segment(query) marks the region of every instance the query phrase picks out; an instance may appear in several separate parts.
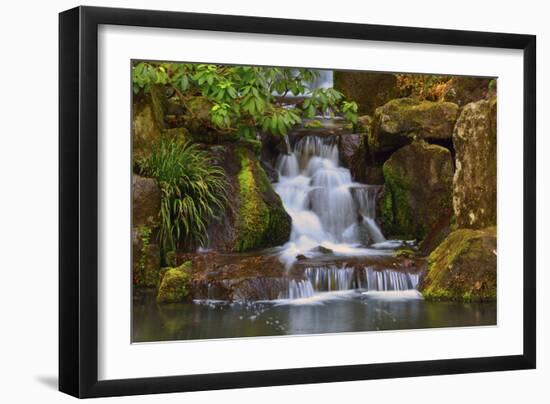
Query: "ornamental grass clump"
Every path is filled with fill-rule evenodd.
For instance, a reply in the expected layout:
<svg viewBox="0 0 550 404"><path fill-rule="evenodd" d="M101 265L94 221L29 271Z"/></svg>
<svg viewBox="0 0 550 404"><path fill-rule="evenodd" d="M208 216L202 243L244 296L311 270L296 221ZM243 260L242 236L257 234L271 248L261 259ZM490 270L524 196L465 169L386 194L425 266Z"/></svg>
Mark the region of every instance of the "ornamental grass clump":
<svg viewBox="0 0 550 404"><path fill-rule="evenodd" d="M199 149L197 145L187 142L163 140L147 159L141 162L141 171L143 175L155 178L159 183L162 193L160 216L160 226L159 237L161 245L165 253L180 248L190 249L205 245L208 238L206 230L210 220L215 219L224 208L227 197L226 190L228 185L223 168L215 165L211 157L204 151Z"/></svg>

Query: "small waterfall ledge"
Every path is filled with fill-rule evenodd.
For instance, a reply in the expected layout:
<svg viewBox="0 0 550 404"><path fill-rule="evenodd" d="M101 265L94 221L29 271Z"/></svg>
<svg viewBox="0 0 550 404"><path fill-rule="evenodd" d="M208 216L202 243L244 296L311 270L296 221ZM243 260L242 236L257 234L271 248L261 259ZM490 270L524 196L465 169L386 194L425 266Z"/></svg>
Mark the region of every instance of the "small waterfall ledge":
<svg viewBox="0 0 550 404"><path fill-rule="evenodd" d="M421 271L415 268L410 271L406 271L402 269L377 269L372 267L356 268L345 266L328 265L317 267L307 267L287 276L269 277L253 277L238 279L213 280L206 282L199 282L194 285L195 295L193 296L196 301L212 301L226 302L230 301L243 302L292 300L310 298L337 292L363 293L368 292L399 292L416 291L421 277Z"/></svg>
<svg viewBox="0 0 550 404"><path fill-rule="evenodd" d="M312 268L306 268L304 272L305 279L287 281L285 290L280 293L278 299L300 299L312 297L317 294L324 292L358 291L367 292L395 292L414 291L417 289L420 279L420 272L407 272L389 269L380 270L376 270L372 268L365 268L361 270L345 267L340 268L333 266L328 267Z"/></svg>

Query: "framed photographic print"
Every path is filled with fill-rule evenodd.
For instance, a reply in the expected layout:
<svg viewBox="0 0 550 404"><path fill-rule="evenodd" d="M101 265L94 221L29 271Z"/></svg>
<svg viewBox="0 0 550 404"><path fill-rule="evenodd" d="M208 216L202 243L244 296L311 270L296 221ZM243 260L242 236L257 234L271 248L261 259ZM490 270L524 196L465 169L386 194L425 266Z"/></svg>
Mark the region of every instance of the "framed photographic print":
<svg viewBox="0 0 550 404"><path fill-rule="evenodd" d="M535 351L535 36L524 35L156 11L80 7L60 13L60 390L79 398L535 368Z"/></svg>

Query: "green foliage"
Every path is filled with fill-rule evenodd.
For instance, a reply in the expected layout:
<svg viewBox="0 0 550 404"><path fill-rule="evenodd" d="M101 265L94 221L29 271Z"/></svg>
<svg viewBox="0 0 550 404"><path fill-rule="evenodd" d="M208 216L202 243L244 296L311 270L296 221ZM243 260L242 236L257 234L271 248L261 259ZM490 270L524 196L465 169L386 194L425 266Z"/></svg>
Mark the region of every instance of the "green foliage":
<svg viewBox="0 0 550 404"><path fill-rule="evenodd" d="M274 109L271 114L261 118L261 127L264 132L270 131L274 134L285 135L292 126L296 124L301 122L301 119L295 110L290 110L282 108Z"/></svg>
<svg viewBox="0 0 550 404"><path fill-rule="evenodd" d="M346 101L342 93L332 88L311 90L308 86L318 77L318 72L311 69L214 65L203 64L135 62L132 71L133 89L134 93L150 91L153 85L161 85L170 87L183 104L196 97L205 97L211 105L209 116L211 128L221 132L238 132L241 138L252 138L258 129L278 135L285 135L292 126L301 122L301 117L311 118L318 114L337 113L342 112L345 118L355 125L357 121L357 104ZM289 109L279 104L279 95L285 96L288 94L309 96L294 108Z"/></svg>
<svg viewBox="0 0 550 404"><path fill-rule="evenodd" d="M354 125L354 126L357 125L358 119L358 106L356 102L352 101L348 102L349 101L343 101L342 110L345 119Z"/></svg>
<svg viewBox="0 0 550 404"><path fill-rule="evenodd" d="M206 228L208 223L225 205L227 183L224 176L224 170L214 164L209 156L194 144L178 141L168 141L164 140L153 151L151 155L143 161L141 166L142 174L151 177L156 178L159 183L162 193L160 217L161 225L159 235L161 244L165 252L174 250L178 247L190 247L203 245L207 240Z"/></svg>
<svg viewBox="0 0 550 404"><path fill-rule="evenodd" d="M149 247L152 230L146 226L140 226L137 231L138 231L138 236L140 240L141 247L139 257L139 265L140 279L142 283L145 278L146 267L147 261L147 251Z"/></svg>

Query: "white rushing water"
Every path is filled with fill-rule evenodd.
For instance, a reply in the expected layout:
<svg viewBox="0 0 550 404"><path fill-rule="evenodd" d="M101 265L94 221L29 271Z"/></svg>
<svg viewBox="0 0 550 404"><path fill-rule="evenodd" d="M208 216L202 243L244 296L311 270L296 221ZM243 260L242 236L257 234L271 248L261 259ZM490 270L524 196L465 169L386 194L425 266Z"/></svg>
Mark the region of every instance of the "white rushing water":
<svg viewBox="0 0 550 404"><path fill-rule="evenodd" d="M292 220L292 230L289 242L285 244L281 258L287 265L291 265L299 254L308 257L316 256L321 246L326 253L329 249L333 254L356 256L382 253L366 247L375 243L383 243L385 239L375 220L376 207L375 202L379 186L358 183L353 181L349 170L340 164L337 137L306 136L297 141L293 151L286 136L287 154L279 155L276 166L280 176L275 188Z"/></svg>
<svg viewBox="0 0 550 404"><path fill-rule="evenodd" d="M379 270L368 267L362 270L346 267L337 267L333 265L319 267L309 267L304 270L305 279L298 280L290 279L286 288L279 296L280 300L291 300L300 299L300 303L318 303L327 300L351 296L348 292L360 290L365 294L372 297L411 298L418 298L416 291L420 278L420 274L388 269Z"/></svg>

